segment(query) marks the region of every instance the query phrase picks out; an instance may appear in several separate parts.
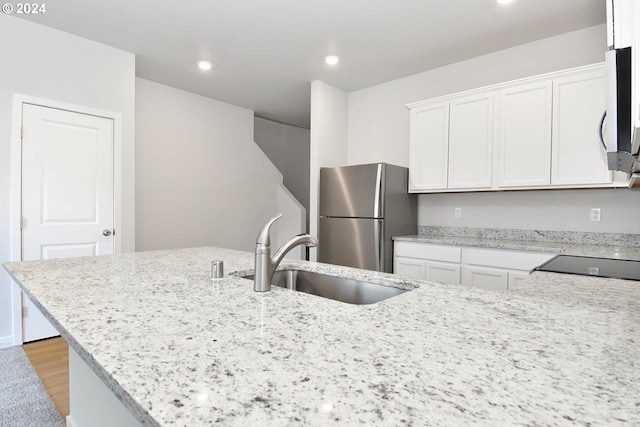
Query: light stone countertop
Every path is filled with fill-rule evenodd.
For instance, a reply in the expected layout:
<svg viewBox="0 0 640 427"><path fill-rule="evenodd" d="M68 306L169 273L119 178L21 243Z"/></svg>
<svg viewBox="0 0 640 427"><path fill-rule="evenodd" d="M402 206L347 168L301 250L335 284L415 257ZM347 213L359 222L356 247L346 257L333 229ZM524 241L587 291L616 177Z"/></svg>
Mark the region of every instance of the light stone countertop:
<svg viewBox="0 0 640 427"><path fill-rule="evenodd" d="M570 239L557 241L536 241L513 239L508 239L446 235L421 235L400 236L394 237L394 241L403 241L458 246L499 249L546 252L569 255L634 260L640 260L640 247L632 247L619 244L612 244L603 238L602 244L583 244Z"/></svg>
<svg viewBox="0 0 640 427"><path fill-rule="evenodd" d="M415 289L377 304L357 306L278 288L266 293L253 293L251 281L231 276L218 281L209 280L211 260L223 259L226 274L243 274L252 271L254 254L218 248L196 248L5 264L5 268L35 300L73 348L141 422L153 426L407 426L473 425L506 426L640 425L640 282L537 272L506 293L409 279L391 275L322 264L285 261L283 268L294 266Z"/></svg>

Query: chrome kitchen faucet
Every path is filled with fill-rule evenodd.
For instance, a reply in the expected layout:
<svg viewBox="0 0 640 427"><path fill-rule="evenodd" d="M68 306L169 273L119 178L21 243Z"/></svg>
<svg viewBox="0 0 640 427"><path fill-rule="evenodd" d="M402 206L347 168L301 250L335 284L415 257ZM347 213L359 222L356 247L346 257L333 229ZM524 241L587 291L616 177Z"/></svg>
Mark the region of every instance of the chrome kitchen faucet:
<svg viewBox="0 0 640 427"><path fill-rule="evenodd" d="M282 214L278 214L268 221L258 235L256 243L255 260L254 291L259 292L271 291L271 281L274 273L280 263L284 257L290 250L299 245L303 244L309 247L315 247L318 243L314 237L308 234L302 234L295 236L281 246L271 258L270 232L270 228L274 222L282 217Z"/></svg>

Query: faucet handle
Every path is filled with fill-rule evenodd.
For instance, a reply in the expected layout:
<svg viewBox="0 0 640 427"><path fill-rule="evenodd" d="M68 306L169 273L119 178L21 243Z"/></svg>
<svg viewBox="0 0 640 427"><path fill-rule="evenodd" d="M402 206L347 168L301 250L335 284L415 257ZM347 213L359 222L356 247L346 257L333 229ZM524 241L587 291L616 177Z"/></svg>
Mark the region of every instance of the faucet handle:
<svg viewBox="0 0 640 427"><path fill-rule="evenodd" d="M283 215L282 213L278 213L275 217L271 218L265 225L258 235L256 242L257 245L266 246L270 246L270 228L274 222L282 217Z"/></svg>

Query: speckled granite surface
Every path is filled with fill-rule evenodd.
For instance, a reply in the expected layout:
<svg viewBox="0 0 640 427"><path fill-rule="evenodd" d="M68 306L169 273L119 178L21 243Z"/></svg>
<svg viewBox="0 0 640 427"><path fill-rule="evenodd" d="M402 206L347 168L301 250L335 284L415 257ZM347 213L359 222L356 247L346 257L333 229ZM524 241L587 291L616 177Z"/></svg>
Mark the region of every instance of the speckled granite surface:
<svg viewBox="0 0 640 427"><path fill-rule="evenodd" d="M394 240L464 246L562 253L572 255L640 260L640 235L633 234L601 233L561 232L553 231L468 228L420 226L418 235L394 237Z"/></svg>
<svg viewBox="0 0 640 427"><path fill-rule="evenodd" d="M263 294L253 293L251 281L229 276L214 283L208 278L212 259L224 259L226 273L239 274L252 270L253 254L214 248L201 248L95 257L4 264L44 310L70 344L142 422L155 426L330 426L373 425L378 426L505 425L640 425L640 289L639 282L536 273L507 293L447 285L313 263L295 263L305 269L339 273L344 277L355 276L415 289L380 303L360 307L278 288Z"/></svg>
<svg viewBox="0 0 640 427"><path fill-rule="evenodd" d="M632 247L640 247L640 235L636 234L608 233L564 231L540 230L503 229L489 228L451 227L429 226L419 226L418 234L424 236L438 236L465 237L482 239L516 241L541 242L581 245L602 245Z"/></svg>

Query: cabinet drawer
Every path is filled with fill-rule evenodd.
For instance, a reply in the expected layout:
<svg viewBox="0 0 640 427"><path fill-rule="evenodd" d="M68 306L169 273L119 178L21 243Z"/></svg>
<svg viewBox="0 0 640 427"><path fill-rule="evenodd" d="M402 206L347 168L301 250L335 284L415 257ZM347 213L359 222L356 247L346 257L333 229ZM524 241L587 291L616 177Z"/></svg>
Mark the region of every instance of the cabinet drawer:
<svg viewBox="0 0 640 427"><path fill-rule="evenodd" d="M466 249L466 263L468 264L504 268L508 269L528 271L552 258L555 254L540 252L525 252L509 250L480 249L475 248Z"/></svg>
<svg viewBox="0 0 640 427"><path fill-rule="evenodd" d="M462 250L460 247L439 245L435 244L429 244L414 242L396 242L394 247L396 256L419 258L439 261L460 263Z"/></svg>

